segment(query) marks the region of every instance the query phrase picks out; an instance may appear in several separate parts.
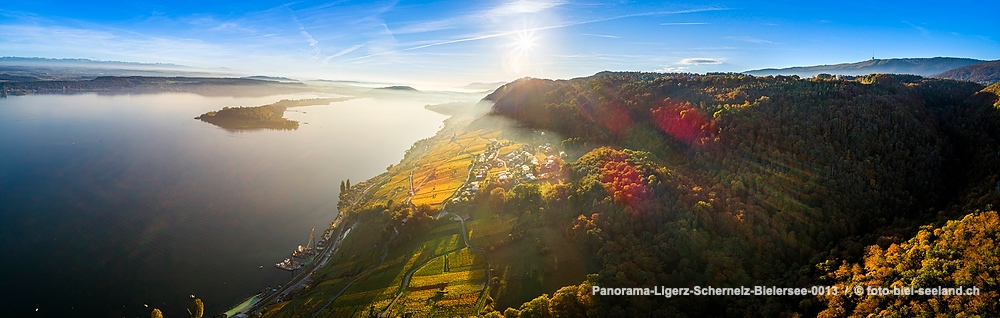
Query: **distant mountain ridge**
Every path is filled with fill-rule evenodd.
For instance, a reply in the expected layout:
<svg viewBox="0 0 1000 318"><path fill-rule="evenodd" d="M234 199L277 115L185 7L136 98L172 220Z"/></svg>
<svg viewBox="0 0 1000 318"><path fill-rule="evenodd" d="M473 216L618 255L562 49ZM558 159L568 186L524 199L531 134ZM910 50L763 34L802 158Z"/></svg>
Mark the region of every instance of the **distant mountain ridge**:
<svg viewBox="0 0 1000 318"><path fill-rule="evenodd" d="M958 68L983 62L983 60L967 58L941 57L931 58L909 58L875 59L852 63L845 63L829 65L806 66L783 68L770 68L746 71L741 73L757 76L780 75L797 75L803 77L812 77L820 74L845 75L858 76L878 73L887 74L910 74L924 76L930 76Z"/></svg>
<svg viewBox="0 0 1000 318"><path fill-rule="evenodd" d="M180 76L191 77L232 77L237 74L230 70L223 68L216 68L206 69L167 63L150 63L96 60L75 58L60 59L32 57L9 57L0 57L0 74L4 75L2 81L13 82L18 82L40 80L88 80L103 76L126 76L171 77Z"/></svg>
<svg viewBox="0 0 1000 318"><path fill-rule="evenodd" d="M1000 60L988 61L961 67L943 72L932 76L936 78L958 80L974 82L985 85L990 85L994 83L1000 82Z"/></svg>
<svg viewBox="0 0 1000 318"><path fill-rule="evenodd" d="M51 58L29 57L18 57L6 56L0 58L0 65L9 65L14 64L18 65L35 64L84 64L91 65L95 67L108 66L127 66L131 67L140 66L160 67L181 68L191 68L183 65L167 63L149 63L135 62L113 61L96 60L79 58Z"/></svg>
<svg viewBox="0 0 1000 318"><path fill-rule="evenodd" d="M240 78L179 77L118 76L102 76L88 80L45 80L14 82L6 82L0 81L0 94L7 95L86 93L96 92L113 94L126 93L131 94L173 92L186 92L200 94L206 96L264 96L276 94L286 94L304 92L312 90L309 86L301 83L290 83Z"/></svg>

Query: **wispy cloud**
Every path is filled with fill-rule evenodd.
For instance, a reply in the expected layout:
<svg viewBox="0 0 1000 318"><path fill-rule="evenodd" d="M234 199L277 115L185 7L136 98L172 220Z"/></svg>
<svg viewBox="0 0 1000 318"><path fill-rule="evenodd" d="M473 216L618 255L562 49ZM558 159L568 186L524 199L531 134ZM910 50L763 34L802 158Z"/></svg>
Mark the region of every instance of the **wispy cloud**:
<svg viewBox="0 0 1000 318"><path fill-rule="evenodd" d="M687 25L706 25L711 23L701 22L669 22L667 23L660 23L661 26L668 26Z"/></svg>
<svg viewBox="0 0 1000 318"><path fill-rule="evenodd" d="M363 44L356 44L356 45L349 47L338 52L325 58L324 57L323 63L324 65L328 63L331 59L339 57L347 54L357 50L363 47L365 45Z"/></svg>
<svg viewBox="0 0 1000 318"><path fill-rule="evenodd" d="M915 29L921 33L923 35L927 35L930 33L929 32L926 28L922 27L910 22L906 21L900 21L903 23Z"/></svg>
<svg viewBox="0 0 1000 318"><path fill-rule="evenodd" d="M564 1L554 0L514 0L516 1L507 2L488 11L489 16L503 17L515 14L535 13L564 4Z"/></svg>
<svg viewBox="0 0 1000 318"><path fill-rule="evenodd" d="M403 26L395 29L395 34L410 34L430 32L440 31L458 28L462 24L461 22L467 19L459 18L452 18L448 19L429 21L423 21Z"/></svg>
<svg viewBox="0 0 1000 318"><path fill-rule="evenodd" d="M716 65L721 64L724 62L720 59L708 58L686 58L678 62L678 64L687 65Z"/></svg>
<svg viewBox="0 0 1000 318"><path fill-rule="evenodd" d="M410 34L441 31L460 28L470 25L481 25L484 21L499 22L508 22L512 16L530 14L540 13L565 4L565 1L553 0L516 0L514 1L506 2L494 7L483 10L473 11L469 13L435 20L414 22L397 28L393 31L398 34Z"/></svg>
<svg viewBox="0 0 1000 318"><path fill-rule="evenodd" d="M774 42L767 40L753 37L749 36L728 36L724 39L746 42L750 43L767 44L774 44Z"/></svg>
<svg viewBox="0 0 1000 318"><path fill-rule="evenodd" d="M356 61L382 55L404 51L416 50L443 45L482 40L512 35L524 32L535 32L539 31L564 28L574 26L603 22L640 17L681 14L729 10L728 8L722 7L707 7L703 8L671 11L659 11L629 14L581 21L558 24L521 30L491 33L478 35L468 35L464 37L448 40L444 40L386 52L381 52L364 56L349 60L347 61Z"/></svg>
<svg viewBox="0 0 1000 318"><path fill-rule="evenodd" d="M252 29L246 28L237 23L230 22L220 23L217 27L212 28L212 30L217 31L238 31L252 33L256 32Z"/></svg>
<svg viewBox="0 0 1000 318"><path fill-rule="evenodd" d="M616 39L620 38L618 36L601 34L595 34L583 33L582 36L600 37L605 38L612 38Z"/></svg>
<svg viewBox="0 0 1000 318"><path fill-rule="evenodd" d="M299 20L296 15L292 11L292 19L298 27L299 31L305 38L312 50L313 59L314 58L318 57L322 50L319 47L319 42L306 30L304 26Z"/></svg>
<svg viewBox="0 0 1000 318"><path fill-rule="evenodd" d="M638 17L654 16L683 14L716 11L725 11L731 9L724 7L706 7L702 8L690 9L685 10L665 11L658 11L621 15L612 17L580 22L571 25L587 24L591 23L611 21L615 20Z"/></svg>

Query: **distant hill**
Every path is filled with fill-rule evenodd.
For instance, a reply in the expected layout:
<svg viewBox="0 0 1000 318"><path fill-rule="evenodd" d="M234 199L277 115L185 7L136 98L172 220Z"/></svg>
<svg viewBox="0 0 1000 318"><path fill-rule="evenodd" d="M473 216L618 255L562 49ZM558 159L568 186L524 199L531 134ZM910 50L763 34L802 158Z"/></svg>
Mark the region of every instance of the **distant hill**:
<svg viewBox="0 0 1000 318"><path fill-rule="evenodd" d="M248 79L280 82L301 82L298 80L285 77L279 77L269 76L255 75L257 76L253 76L241 77L247 79Z"/></svg>
<svg viewBox="0 0 1000 318"><path fill-rule="evenodd" d="M0 73L0 82L16 82L35 81L40 80L36 77L30 76L12 75L4 73Z"/></svg>
<svg viewBox="0 0 1000 318"><path fill-rule="evenodd" d="M397 91L401 91L420 92L420 91L412 87L408 86L387 86L389 87L385 87L375 88L378 90Z"/></svg>
<svg viewBox="0 0 1000 318"><path fill-rule="evenodd" d="M988 61L957 68L934 75L931 77L946 79L969 81L985 85L989 85L995 83L1000 82L1000 60Z"/></svg>
<svg viewBox="0 0 1000 318"><path fill-rule="evenodd" d="M936 57L932 58L911 58L875 59L853 63L846 63L829 65L807 66L784 68L778 69L772 68L746 71L742 73L758 76L779 75L797 75L803 77L812 77L823 73L835 75L850 75L854 76L880 73L885 74L910 74L924 76L930 76L954 69L982 62L981 60L967 58Z"/></svg>

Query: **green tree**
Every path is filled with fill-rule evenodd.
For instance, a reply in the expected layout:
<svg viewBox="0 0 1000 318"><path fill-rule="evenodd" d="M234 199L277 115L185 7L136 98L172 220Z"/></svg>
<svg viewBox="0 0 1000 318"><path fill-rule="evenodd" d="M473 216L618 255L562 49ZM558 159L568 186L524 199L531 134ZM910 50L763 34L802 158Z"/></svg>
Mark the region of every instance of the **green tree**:
<svg viewBox="0 0 1000 318"><path fill-rule="evenodd" d="M556 291L552 296L550 303L551 312L553 317L578 317L585 316L585 312L578 302L576 294L576 286L565 286Z"/></svg>
<svg viewBox="0 0 1000 318"><path fill-rule="evenodd" d="M481 317L488 318L503 318L504 316L503 314L498 311L491 311Z"/></svg>
<svg viewBox="0 0 1000 318"><path fill-rule="evenodd" d="M505 208L507 200L506 196L506 192L503 188L497 187L490 191L488 199L488 205L493 212L498 213L503 212Z"/></svg>
<svg viewBox="0 0 1000 318"><path fill-rule="evenodd" d="M508 307L505 311L504 309L503 316L506 318L517 318L520 316L520 312L516 309Z"/></svg>
<svg viewBox="0 0 1000 318"><path fill-rule="evenodd" d="M508 206L519 213L529 213L536 212L541 205L542 201L541 193L537 184L531 184L523 183L512 188L510 192L507 193Z"/></svg>
<svg viewBox="0 0 1000 318"><path fill-rule="evenodd" d="M547 294L543 294L529 302L523 304L520 308L520 318L544 318L551 317L549 309L550 302Z"/></svg>

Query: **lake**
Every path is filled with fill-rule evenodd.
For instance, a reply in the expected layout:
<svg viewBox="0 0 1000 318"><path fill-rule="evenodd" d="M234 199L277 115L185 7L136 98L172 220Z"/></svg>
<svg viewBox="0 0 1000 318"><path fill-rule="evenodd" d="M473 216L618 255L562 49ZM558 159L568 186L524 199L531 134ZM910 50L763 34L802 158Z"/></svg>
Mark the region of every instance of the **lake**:
<svg viewBox="0 0 1000 318"><path fill-rule="evenodd" d="M0 267L0 307L6 316L56 317L79 316L104 317L148 317L153 306L162 309L166 317L185 317L190 293L204 299L207 317L219 313L260 289L285 283L292 273L273 268L298 245L304 245L313 226L318 237L335 217L340 181L349 178L354 184L383 172L391 164L397 163L414 141L434 135L446 117L422 108L435 101L357 99L323 106L290 108L285 117L301 122L299 130L231 132L191 118L227 106L257 106L281 100L330 96L303 94L250 98L212 97L175 93L148 95L34 95L0 98L0 246L4 261Z"/></svg>

